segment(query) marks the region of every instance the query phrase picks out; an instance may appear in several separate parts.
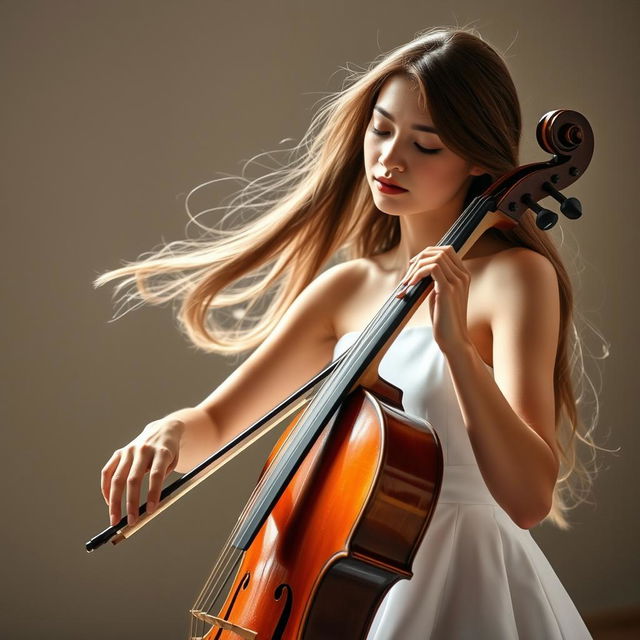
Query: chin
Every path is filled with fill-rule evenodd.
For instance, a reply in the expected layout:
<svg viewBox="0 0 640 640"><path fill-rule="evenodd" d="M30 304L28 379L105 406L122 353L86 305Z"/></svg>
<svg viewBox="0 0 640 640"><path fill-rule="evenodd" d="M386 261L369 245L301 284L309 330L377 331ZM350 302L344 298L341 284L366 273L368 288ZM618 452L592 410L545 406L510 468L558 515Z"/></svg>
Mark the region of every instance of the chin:
<svg viewBox="0 0 640 640"><path fill-rule="evenodd" d="M398 208L391 208L388 206L381 206L376 203L374 203L377 209L382 213L391 216L399 217L405 214Z"/></svg>

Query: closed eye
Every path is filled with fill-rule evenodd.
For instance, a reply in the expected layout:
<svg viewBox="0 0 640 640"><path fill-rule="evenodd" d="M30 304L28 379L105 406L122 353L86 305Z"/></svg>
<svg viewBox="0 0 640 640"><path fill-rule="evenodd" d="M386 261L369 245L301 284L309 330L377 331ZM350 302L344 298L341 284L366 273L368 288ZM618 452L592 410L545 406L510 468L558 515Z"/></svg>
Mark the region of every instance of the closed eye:
<svg viewBox="0 0 640 640"><path fill-rule="evenodd" d="M417 143L413 143L420 152L428 154L435 154L441 151L443 149L437 148L435 149L423 147ZM371 130L374 134L380 136L385 136L390 132L381 131L372 126Z"/></svg>

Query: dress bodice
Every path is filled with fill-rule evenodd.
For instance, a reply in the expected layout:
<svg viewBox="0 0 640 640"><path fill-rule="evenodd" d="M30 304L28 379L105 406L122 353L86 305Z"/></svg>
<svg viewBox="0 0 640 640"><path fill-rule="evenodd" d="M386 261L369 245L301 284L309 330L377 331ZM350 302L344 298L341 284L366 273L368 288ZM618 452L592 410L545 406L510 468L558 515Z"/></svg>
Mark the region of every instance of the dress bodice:
<svg viewBox="0 0 640 640"><path fill-rule="evenodd" d="M376 612L366 640L439 640L465 639L482 640L590 640L591 636L570 597L528 530L519 528L492 496L479 469L464 422L446 358L433 338L431 326L412 326L402 330L380 360L379 376L403 390L404 411L429 423L440 437L445 461L441 490L432 519L413 561L411 579L399 580L390 588ZM334 359L350 347L361 333L355 331L342 335L334 347Z"/></svg>

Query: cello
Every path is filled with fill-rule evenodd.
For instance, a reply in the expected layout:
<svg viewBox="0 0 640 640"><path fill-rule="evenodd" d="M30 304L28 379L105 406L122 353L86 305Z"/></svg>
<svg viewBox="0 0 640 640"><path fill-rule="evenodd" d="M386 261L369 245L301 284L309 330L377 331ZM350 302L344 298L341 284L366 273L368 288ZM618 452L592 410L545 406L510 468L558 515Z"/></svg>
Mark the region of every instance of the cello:
<svg viewBox="0 0 640 640"><path fill-rule="evenodd" d="M402 390L380 377L377 369L386 351L433 288L433 279L428 276L405 289L401 299L398 286L350 348L309 381L213 455L165 489L155 512L146 516L146 504L139 506L140 519L129 527L126 517L85 543L89 552L110 540L115 545L130 536L187 492L288 416L294 415L269 455L255 487L193 607L190 634L191 640L317 640L324 639L353 640L365 638L377 609L387 591L400 579L411 579L413 559L428 528L438 500L443 477L443 453L436 429L426 421L403 410ZM558 110L546 113L538 123L536 132L539 145L554 156L548 161L519 166L499 179L472 200L437 245L451 245L461 257L491 227L508 229L518 224L529 209L535 213L537 227L545 231L555 226L559 215L536 204L544 197L553 196L566 218L578 219L583 211L577 198L566 198L559 190L573 183L587 168L593 153L593 133L587 120L576 111Z"/></svg>

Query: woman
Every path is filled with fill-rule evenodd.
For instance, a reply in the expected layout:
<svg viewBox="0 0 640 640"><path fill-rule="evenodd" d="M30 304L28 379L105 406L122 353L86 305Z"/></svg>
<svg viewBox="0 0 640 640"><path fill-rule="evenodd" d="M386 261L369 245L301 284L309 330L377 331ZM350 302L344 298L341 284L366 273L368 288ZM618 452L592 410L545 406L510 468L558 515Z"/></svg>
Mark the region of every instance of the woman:
<svg viewBox="0 0 640 640"><path fill-rule="evenodd" d="M149 424L133 441L115 452L102 470L102 490L114 525L120 518L124 488L129 522L135 522L143 477L149 472L148 510L157 504L163 480L170 471L186 472L272 408L349 347L402 279L408 285L429 274L436 282L425 309L418 309L381 361L380 375L404 390L405 410L430 421L442 439L446 463L441 498L413 564L414 578L397 582L387 593L369 628L369 639L590 638L586 625L528 530L545 519L567 529L565 496L576 473L591 479L576 455L576 440L597 448L577 415L569 355L573 308L572 285L550 236L538 229L529 212L514 230L486 232L462 259L449 246L435 246L475 195L500 176L517 166L522 119L516 91L503 59L474 30L463 28L430 29L372 64L326 102L296 149L304 151L294 161L240 191L244 202L230 208L230 214L251 208L260 214L232 232L212 229L201 240L170 243L152 256L102 275L95 284L123 278L117 289L136 283L129 297L157 303L180 298L179 322L194 345L211 352L232 353L257 348L225 381L197 406L180 409ZM247 275L253 278L243 289L222 293L224 288ZM251 310L272 288L275 293L247 325ZM224 327L222 310L229 309L238 322Z"/></svg>

